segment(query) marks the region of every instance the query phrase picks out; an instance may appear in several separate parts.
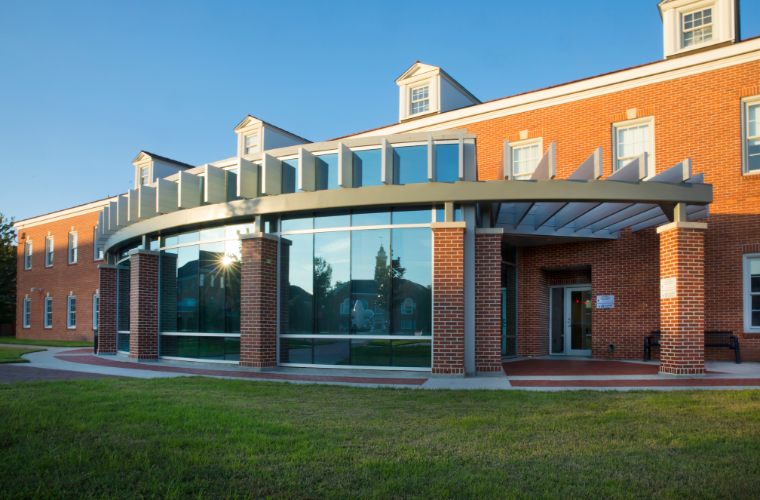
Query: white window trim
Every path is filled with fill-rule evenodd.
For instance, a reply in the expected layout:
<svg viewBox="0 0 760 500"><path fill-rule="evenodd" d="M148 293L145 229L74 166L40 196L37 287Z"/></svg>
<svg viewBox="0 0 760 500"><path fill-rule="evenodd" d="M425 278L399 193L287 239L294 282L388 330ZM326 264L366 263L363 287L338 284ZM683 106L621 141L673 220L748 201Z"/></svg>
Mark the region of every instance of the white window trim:
<svg viewBox="0 0 760 500"><path fill-rule="evenodd" d="M258 153L262 151L262 140L261 127L259 129L248 133L243 135L243 153L247 155L248 154L254 154ZM257 137L256 151L249 153L248 151L248 147L247 143L249 138L254 136L258 136Z"/></svg>
<svg viewBox="0 0 760 500"><path fill-rule="evenodd" d="M514 173L514 149L538 144L539 148L539 158L542 158L545 153L543 146L543 137L538 137L534 138L526 139L508 143L507 148L507 179L512 180L521 180L530 179L530 174L521 175L518 179Z"/></svg>
<svg viewBox="0 0 760 500"><path fill-rule="evenodd" d="M25 298L23 302L23 311L22 324L23 328L30 328L31 318L31 298Z"/></svg>
<svg viewBox="0 0 760 500"><path fill-rule="evenodd" d="M744 332L760 332L760 327L752 327L751 316L752 312L751 305L751 293L750 262L753 260L760 260L760 253L756 253L752 254L747 254L743 255L743 293L744 315Z"/></svg>
<svg viewBox="0 0 760 500"><path fill-rule="evenodd" d="M422 116L428 114L433 109L432 102L432 89L430 84L430 80L424 82L420 82L415 84L408 87L408 116L413 117ZM428 94L426 99L422 99L419 101L414 101L413 98L414 91L425 87L428 88L427 92ZM412 109L415 102L420 102L424 100L428 100L428 109L424 111L413 113Z"/></svg>
<svg viewBox="0 0 760 500"><path fill-rule="evenodd" d="M53 267L54 263L54 236L47 236L45 239L45 267ZM50 255L52 258L48 258Z"/></svg>
<svg viewBox="0 0 760 500"><path fill-rule="evenodd" d="M24 266L25 270L32 270L32 263L33 249L32 240L26 240L24 248ZM27 261L28 258L28 263Z"/></svg>
<svg viewBox="0 0 760 500"><path fill-rule="evenodd" d="M717 0L706 0L699 3L686 5L675 9L676 37L674 54L679 54L688 52L724 42L725 41L721 35L721 30L722 26L721 21L722 7ZM713 28L713 38L711 41L685 47L684 44L683 19L685 15L706 9L707 8L712 8L712 20L711 24Z"/></svg>
<svg viewBox="0 0 760 500"><path fill-rule="evenodd" d="M749 171L749 161L748 142L750 139L748 135L749 126L748 122L749 118L748 108L753 105L760 104L760 95L756 95L754 96L742 98L741 111L742 156L742 175L755 175L760 174L760 170ZM760 135L756 137L760 139Z"/></svg>
<svg viewBox="0 0 760 500"><path fill-rule="evenodd" d="M78 253L79 248L78 241L78 236L77 231L70 231L68 238L68 264L76 264L78 261ZM77 239L77 243L76 250L76 254L72 261L72 237Z"/></svg>
<svg viewBox="0 0 760 500"><path fill-rule="evenodd" d="M612 172L617 172L618 156L618 129L644 125L649 125L649 142L650 150L647 161L647 167L646 178L649 179L656 173L655 134L655 120L653 116L644 117L612 123Z"/></svg>
<svg viewBox="0 0 760 500"><path fill-rule="evenodd" d="M428 73L419 77L415 77L400 87L400 121L431 115L438 113L440 108L440 87L438 75L431 75ZM428 93L429 107L427 111L411 114L412 104L411 100L413 91L424 86L428 86Z"/></svg>
<svg viewBox="0 0 760 500"><path fill-rule="evenodd" d="M71 303L72 299L76 300L76 296L71 295L67 297L66 320L67 329L72 330L76 329L76 309L74 312L75 316L74 325L71 325Z"/></svg>
<svg viewBox="0 0 760 500"><path fill-rule="evenodd" d="M151 184L150 179L150 165L145 166L139 167L139 175L140 185L149 185Z"/></svg>
<svg viewBox="0 0 760 500"><path fill-rule="evenodd" d="M688 8L678 11L679 33L679 47L686 50L698 47L708 46L716 40L718 34L716 30L720 27L717 21L717 14L718 10L713 3L702 4L701 6L689 6ZM712 40L689 46L685 46L685 40L684 19L686 15L706 10L707 9L711 9L711 22L708 24L712 29ZM708 26L707 25L703 25L696 28L691 28L690 32L698 30Z"/></svg>
<svg viewBox="0 0 760 500"><path fill-rule="evenodd" d="M99 317L99 294L93 294L93 302L92 306L93 318L92 317L93 330L98 329Z"/></svg>
<svg viewBox="0 0 760 500"><path fill-rule="evenodd" d="M53 322L52 317L53 313L52 304L52 297L45 297L43 304L43 327L46 329L52 329L52 324ZM50 321L48 324L48 315L47 306L50 302Z"/></svg>
<svg viewBox="0 0 760 500"><path fill-rule="evenodd" d="M98 258L98 242L96 237L97 233L97 227L93 228L93 261L100 261L104 260L105 256L105 252L104 251L103 257Z"/></svg>

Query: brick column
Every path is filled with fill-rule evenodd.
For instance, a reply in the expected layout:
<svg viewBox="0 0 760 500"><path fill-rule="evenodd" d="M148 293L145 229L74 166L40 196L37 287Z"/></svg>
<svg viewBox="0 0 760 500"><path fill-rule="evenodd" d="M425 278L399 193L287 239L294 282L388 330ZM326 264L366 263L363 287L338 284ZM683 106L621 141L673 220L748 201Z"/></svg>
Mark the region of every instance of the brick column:
<svg viewBox="0 0 760 500"><path fill-rule="evenodd" d="M241 343L240 366L262 369L276 366L277 284L277 237L266 233L240 235L242 243L241 288Z"/></svg>
<svg viewBox="0 0 760 500"><path fill-rule="evenodd" d="M464 357L464 223L444 223L433 224L433 347L432 375L465 375Z"/></svg>
<svg viewBox="0 0 760 500"><path fill-rule="evenodd" d="M138 249L130 251L130 347L129 358L140 360L158 360L158 328L159 256L159 252L149 250Z"/></svg>
<svg viewBox="0 0 760 500"><path fill-rule="evenodd" d="M475 244L475 356L476 372L485 373L502 373L501 358L501 244L503 229L476 229Z"/></svg>
<svg viewBox="0 0 760 500"><path fill-rule="evenodd" d="M661 294L660 305L661 357L660 374L669 375L701 375L705 373L704 368L704 230L708 225L703 223L675 222L661 227L657 230L660 235L660 262ZM668 286L675 282L674 292L668 293Z"/></svg>
<svg viewBox="0 0 760 500"><path fill-rule="evenodd" d="M99 296L98 303L99 307L98 318L98 345L97 354L116 354L117 310L117 265L98 264L99 274Z"/></svg>

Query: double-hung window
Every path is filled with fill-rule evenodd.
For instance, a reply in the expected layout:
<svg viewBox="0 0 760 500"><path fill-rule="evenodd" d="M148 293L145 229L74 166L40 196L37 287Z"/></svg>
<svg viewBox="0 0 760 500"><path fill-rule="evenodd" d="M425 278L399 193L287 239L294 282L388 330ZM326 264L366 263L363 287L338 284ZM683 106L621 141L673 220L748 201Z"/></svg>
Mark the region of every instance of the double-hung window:
<svg viewBox="0 0 760 500"><path fill-rule="evenodd" d="M413 115L425 112L429 110L429 87L427 84L426 86L415 88L411 90L411 115Z"/></svg>
<svg viewBox="0 0 760 500"><path fill-rule="evenodd" d="M72 329L76 328L76 296L69 296L67 303L67 328Z"/></svg>
<svg viewBox="0 0 760 500"><path fill-rule="evenodd" d="M149 166L145 166L147 167L142 167L140 170L140 184L143 185L148 185L149 183Z"/></svg>
<svg viewBox="0 0 760 500"><path fill-rule="evenodd" d="M93 304L92 306L93 316L92 320L93 324L93 328L94 330L98 329L99 302L99 295L95 294L94 296L93 294Z"/></svg>
<svg viewBox="0 0 760 500"><path fill-rule="evenodd" d="M693 46L713 40L713 15L712 8L707 8L685 14L682 14L682 47L684 48Z"/></svg>
<svg viewBox="0 0 760 500"><path fill-rule="evenodd" d="M30 270L28 269L32 269L32 241L28 241L26 242L25 243L25 269Z"/></svg>
<svg viewBox="0 0 760 500"><path fill-rule="evenodd" d="M245 137L245 154L250 154L255 153L259 151L258 138L258 134L255 134Z"/></svg>
<svg viewBox="0 0 760 500"><path fill-rule="evenodd" d="M69 232L69 239L68 262L69 264L73 264L77 263L78 257L78 241L76 232Z"/></svg>
<svg viewBox="0 0 760 500"><path fill-rule="evenodd" d="M44 305L44 328L52 328L52 297L46 297Z"/></svg>
<svg viewBox="0 0 760 500"><path fill-rule="evenodd" d="M542 157L542 138L538 138L528 139L515 142L510 142L506 154L508 157L510 174L512 179L517 180L529 180L531 177Z"/></svg>
<svg viewBox="0 0 760 500"><path fill-rule="evenodd" d="M31 304L31 298L25 298L23 304L23 328L30 328Z"/></svg>
<svg viewBox="0 0 760 500"><path fill-rule="evenodd" d="M760 173L760 96L754 96L743 101L743 116L745 117L743 125L744 145L743 174Z"/></svg>
<svg viewBox="0 0 760 500"><path fill-rule="evenodd" d="M749 254L744 256L743 268L744 280L744 292L745 332L753 331L760 332L760 254Z"/></svg>
<svg viewBox="0 0 760 500"><path fill-rule="evenodd" d="M47 268L53 266L54 256L54 236L48 236L45 241L46 241L45 258L45 264Z"/></svg>
<svg viewBox="0 0 760 500"><path fill-rule="evenodd" d="M613 125L614 150L613 170L617 171L642 154L646 152L648 169L646 173L648 177L655 171L654 166L654 157L653 138L654 126L652 117L628 121Z"/></svg>

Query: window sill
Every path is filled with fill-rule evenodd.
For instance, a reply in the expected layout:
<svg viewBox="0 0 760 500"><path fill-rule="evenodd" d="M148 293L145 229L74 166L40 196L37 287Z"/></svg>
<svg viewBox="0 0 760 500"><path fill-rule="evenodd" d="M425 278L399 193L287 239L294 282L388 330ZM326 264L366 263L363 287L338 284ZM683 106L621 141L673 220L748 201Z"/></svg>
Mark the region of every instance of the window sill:
<svg viewBox="0 0 760 500"><path fill-rule="evenodd" d="M753 170L755 171L751 171L743 172L742 175L744 177L751 177L760 175L760 170Z"/></svg>
<svg viewBox="0 0 760 500"><path fill-rule="evenodd" d="M25 329L29 329L32 327L28 326L24 326L21 328Z"/></svg>

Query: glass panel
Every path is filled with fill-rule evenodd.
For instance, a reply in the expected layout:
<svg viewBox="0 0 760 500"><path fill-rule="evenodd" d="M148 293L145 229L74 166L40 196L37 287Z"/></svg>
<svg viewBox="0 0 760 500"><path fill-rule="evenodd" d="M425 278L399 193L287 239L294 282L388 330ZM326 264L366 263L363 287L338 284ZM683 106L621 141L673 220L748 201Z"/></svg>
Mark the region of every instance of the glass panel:
<svg viewBox="0 0 760 500"><path fill-rule="evenodd" d="M296 157L296 159L282 160L282 193L285 194L299 192L303 191L297 189L297 181L299 161Z"/></svg>
<svg viewBox="0 0 760 500"><path fill-rule="evenodd" d="M316 156L316 189L319 190L336 189L340 187L338 184L338 154L329 154L329 155Z"/></svg>
<svg viewBox="0 0 760 500"><path fill-rule="evenodd" d="M210 333L224 333L225 319L225 281L224 276L225 242L200 244L199 257L199 277L198 275L200 327L199 332Z"/></svg>
<svg viewBox="0 0 760 500"><path fill-rule="evenodd" d="M391 277L391 267L386 247L390 248L391 231L387 229L380 230L356 231L351 232L351 296L344 299L341 305L341 316L350 318L350 332L356 334L388 335L390 323Z"/></svg>
<svg viewBox="0 0 760 500"><path fill-rule="evenodd" d="M447 144L445 145L435 145L436 151L436 178L437 182L455 182L459 181L459 144Z"/></svg>
<svg viewBox="0 0 760 500"><path fill-rule="evenodd" d="M313 346L312 348L313 339L291 338L280 338L280 362L283 363L306 364L313 364Z"/></svg>
<svg viewBox="0 0 760 500"><path fill-rule="evenodd" d="M348 297L349 291L350 269L350 232L333 232L331 233L318 233L314 235L314 283L315 319L315 333L322 334L348 334L348 316L341 317L340 312L341 303Z"/></svg>
<svg viewBox="0 0 760 500"><path fill-rule="evenodd" d="M350 364L350 340L344 339L314 339L313 355L314 357L314 364L329 365L346 365Z"/></svg>
<svg viewBox="0 0 760 500"><path fill-rule="evenodd" d="M432 231L427 228L392 229L392 307L393 329L392 334L403 335L430 336L431 331L432 251Z"/></svg>
<svg viewBox="0 0 760 500"><path fill-rule="evenodd" d="M427 207L423 209L416 208L410 209L397 209L393 210L392 219L392 224L396 225L405 224L430 224L432 221L432 209Z"/></svg>
<svg viewBox="0 0 760 500"><path fill-rule="evenodd" d="M754 260L750 260L750 271L751 275L756 276L760 276L760 259L752 259Z"/></svg>
<svg viewBox="0 0 760 500"><path fill-rule="evenodd" d="M382 153L380 149L375 149L371 150L359 151L354 152L353 161L353 188L381 185L381 161Z"/></svg>
<svg viewBox="0 0 760 500"><path fill-rule="evenodd" d="M535 144L526 146L513 148L513 168L515 176L525 176L522 178L528 178L528 175L533 173L540 159L541 152L538 144Z"/></svg>
<svg viewBox="0 0 760 500"><path fill-rule="evenodd" d="M229 337L224 339L225 356L225 360L230 361L240 361L240 338L233 337Z"/></svg>
<svg viewBox="0 0 760 500"><path fill-rule="evenodd" d="M760 170L760 139L748 141L748 171Z"/></svg>
<svg viewBox="0 0 760 500"><path fill-rule="evenodd" d="M748 137L754 137L758 135L758 111L760 108L760 104L748 106Z"/></svg>
<svg viewBox="0 0 760 500"><path fill-rule="evenodd" d="M396 184L403 184L424 183L428 182L427 173L427 145L423 146L416 146L400 147L394 148L394 178Z"/></svg>
<svg viewBox="0 0 760 500"><path fill-rule="evenodd" d="M752 276L751 279L751 292L754 293L760 293L760 276Z"/></svg>
<svg viewBox="0 0 760 500"><path fill-rule="evenodd" d="M313 229L313 218L311 214L306 215L302 213L301 215L284 217L281 222L281 231L283 232L305 230L309 230Z"/></svg>
<svg viewBox="0 0 760 500"><path fill-rule="evenodd" d="M314 265L313 242L314 235L309 234L291 235L281 239L281 274L283 299L280 306L281 318L280 330L282 334L313 334L313 308L314 300L313 293Z"/></svg>
<svg viewBox="0 0 760 500"><path fill-rule="evenodd" d="M226 234L224 225L219 227L201 229L199 238L201 242L202 241L221 239L225 238L225 234Z"/></svg>
<svg viewBox="0 0 760 500"><path fill-rule="evenodd" d="M760 295L756 295L751 297L752 301L752 307L751 305L752 310L755 310L760 311Z"/></svg>
<svg viewBox="0 0 760 500"><path fill-rule="evenodd" d="M154 251L159 249L159 239L157 238L151 238L149 244L149 249Z"/></svg>
<svg viewBox="0 0 760 500"><path fill-rule="evenodd" d="M184 244L191 243L199 241L199 230L187 232L179 234L178 244Z"/></svg>
<svg viewBox="0 0 760 500"><path fill-rule="evenodd" d="M119 263L117 270L117 277L118 281L117 286L117 331L130 331L130 260L128 259Z"/></svg>
<svg viewBox="0 0 760 500"><path fill-rule="evenodd" d="M222 337L198 337L199 351L199 359L220 360L224 360L225 356L225 339Z"/></svg>
<svg viewBox="0 0 760 500"><path fill-rule="evenodd" d="M760 311L753 311L752 314L752 327L760 327Z"/></svg>
<svg viewBox="0 0 760 500"><path fill-rule="evenodd" d="M174 246L178 244L179 243L179 239L178 235L173 235L169 236L162 237L163 242L162 247Z"/></svg>
<svg viewBox="0 0 760 500"><path fill-rule="evenodd" d="M160 252L160 310L159 315L160 327L160 331L164 331L173 332L177 330L178 320L178 294L177 275L178 249L173 249Z"/></svg>
<svg viewBox="0 0 760 500"><path fill-rule="evenodd" d="M576 350L587 350L591 349L591 291L571 291L570 303L571 315L571 349Z"/></svg>
<svg viewBox="0 0 760 500"><path fill-rule="evenodd" d="M227 226L225 228L225 239L237 239L242 234L250 234L255 231L253 222L247 224L243 224Z"/></svg>
<svg viewBox="0 0 760 500"><path fill-rule="evenodd" d="M224 272L225 304L224 308L225 320L225 333L240 333L241 287L241 268L242 242L238 241L227 241L225 244L225 254L222 261L224 268Z"/></svg>
<svg viewBox="0 0 760 500"><path fill-rule="evenodd" d="M390 225L391 221L391 215L389 211L355 211L352 215L351 225L355 227L381 225Z"/></svg>
<svg viewBox="0 0 760 500"><path fill-rule="evenodd" d="M278 219L278 215L274 214L270 214L266 215L262 215L261 218L262 230L266 233L273 233L277 232Z"/></svg>
<svg viewBox="0 0 760 500"><path fill-rule="evenodd" d="M350 365L373 366L390 366L390 360L391 348L389 340L351 340Z"/></svg>
<svg viewBox="0 0 760 500"><path fill-rule="evenodd" d="M401 341L392 341L392 366L397 367L413 367L430 368L432 357L432 342L428 340L403 340Z"/></svg>
<svg viewBox="0 0 760 500"><path fill-rule="evenodd" d="M351 220L348 211L344 211L340 212L329 212L322 215L318 215L314 217L314 229L320 229L336 228L349 227L351 224Z"/></svg>
<svg viewBox="0 0 760 500"><path fill-rule="evenodd" d="M554 354L559 354L564 352L564 327L565 323L564 300L564 288L551 288L551 352Z"/></svg>
<svg viewBox="0 0 760 500"><path fill-rule="evenodd" d="M117 336L117 350L128 353L130 350L130 334L119 333Z"/></svg>
<svg viewBox="0 0 760 500"><path fill-rule="evenodd" d="M177 319L176 332L199 332L199 287L197 282L199 278L199 271L200 249L198 245L178 248L177 259Z"/></svg>

